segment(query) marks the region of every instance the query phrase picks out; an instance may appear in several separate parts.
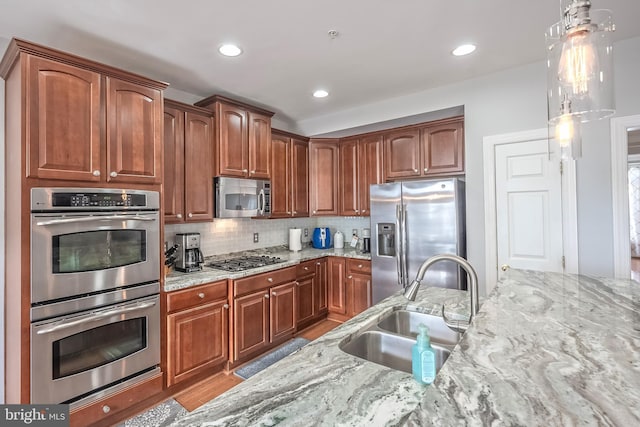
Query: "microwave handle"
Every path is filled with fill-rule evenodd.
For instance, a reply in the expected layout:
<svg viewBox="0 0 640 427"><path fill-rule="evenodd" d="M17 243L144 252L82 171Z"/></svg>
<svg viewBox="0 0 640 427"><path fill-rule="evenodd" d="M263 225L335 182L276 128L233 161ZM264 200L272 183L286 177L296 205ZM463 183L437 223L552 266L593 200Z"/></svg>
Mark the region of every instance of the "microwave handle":
<svg viewBox="0 0 640 427"><path fill-rule="evenodd" d="M54 219L46 221L40 221L36 223L39 226L43 226L63 224L82 222L87 222L109 220L127 220L150 221L156 221L156 217L140 216L114 215L110 215L106 216L98 216L76 217L58 219Z"/></svg>
<svg viewBox="0 0 640 427"><path fill-rule="evenodd" d="M265 207L266 203L265 198L265 194L264 189L261 189L258 195L258 214L262 216L265 212Z"/></svg>
<svg viewBox="0 0 640 427"><path fill-rule="evenodd" d="M114 315L123 314L128 312L135 311L152 307L156 305L155 301L150 302L139 303L131 307L120 308L96 313L89 314L80 319L68 321L63 320L48 328L41 329L36 332L39 335L45 334L68 328L78 325L95 321Z"/></svg>

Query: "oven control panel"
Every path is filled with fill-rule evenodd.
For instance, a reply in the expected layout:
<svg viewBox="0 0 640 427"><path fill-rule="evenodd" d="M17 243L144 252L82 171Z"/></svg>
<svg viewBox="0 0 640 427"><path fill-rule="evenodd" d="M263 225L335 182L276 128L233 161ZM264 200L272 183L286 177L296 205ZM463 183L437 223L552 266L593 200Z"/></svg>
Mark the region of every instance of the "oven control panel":
<svg viewBox="0 0 640 427"><path fill-rule="evenodd" d="M126 209L143 210L157 210L159 206L159 193L154 191L113 189L59 188L33 188L31 192L31 212L62 211L77 211Z"/></svg>
<svg viewBox="0 0 640 427"><path fill-rule="evenodd" d="M144 195L137 194L117 193L52 193L52 203L53 207L145 207L146 203Z"/></svg>

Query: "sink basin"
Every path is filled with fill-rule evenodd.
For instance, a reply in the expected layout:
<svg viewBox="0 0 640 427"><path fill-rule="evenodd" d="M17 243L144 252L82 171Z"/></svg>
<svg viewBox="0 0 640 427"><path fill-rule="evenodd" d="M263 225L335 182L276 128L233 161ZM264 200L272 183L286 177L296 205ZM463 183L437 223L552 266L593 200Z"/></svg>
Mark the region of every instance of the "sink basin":
<svg viewBox="0 0 640 427"><path fill-rule="evenodd" d="M418 326L422 323L429 327L429 333L432 344L437 343L450 346L455 346L461 337L461 334L449 328L445 323L442 317L408 310L396 310L391 313L380 321L377 325L380 329L404 336L411 337L415 340L418 334Z"/></svg>
<svg viewBox="0 0 640 427"><path fill-rule="evenodd" d="M380 331L369 330L357 336L353 339L340 345L341 350L352 355L386 367L410 373L412 372L412 366L411 349L417 340ZM432 348L434 349L436 357L436 372L440 369L450 354L450 350L437 344L432 343Z"/></svg>

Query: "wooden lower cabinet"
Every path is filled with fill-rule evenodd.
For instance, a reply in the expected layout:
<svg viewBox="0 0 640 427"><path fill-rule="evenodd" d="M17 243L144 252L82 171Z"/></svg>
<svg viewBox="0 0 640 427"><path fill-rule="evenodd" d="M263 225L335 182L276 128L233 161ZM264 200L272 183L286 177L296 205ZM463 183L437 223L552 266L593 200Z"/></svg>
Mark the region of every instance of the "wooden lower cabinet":
<svg viewBox="0 0 640 427"><path fill-rule="evenodd" d="M234 361L243 359L266 348L269 343L269 307L268 290L263 290L238 298L234 302Z"/></svg>
<svg viewBox="0 0 640 427"><path fill-rule="evenodd" d="M291 282L272 288L271 287L270 304L270 342L276 342L293 336L296 327L295 304L295 282Z"/></svg>
<svg viewBox="0 0 640 427"><path fill-rule="evenodd" d="M298 332L326 317L327 311L327 258L305 261L297 266L296 299L296 309L297 317L296 322Z"/></svg>
<svg viewBox="0 0 640 427"><path fill-rule="evenodd" d="M362 312L371 306L371 261L365 260L346 258L330 257L329 262L329 275L328 302L329 318L333 320L344 321Z"/></svg>
<svg viewBox="0 0 640 427"><path fill-rule="evenodd" d="M320 316L326 315L328 311L328 300L327 296L328 290L328 261L326 257L315 261L315 280L317 285L314 289L314 311Z"/></svg>
<svg viewBox="0 0 640 427"><path fill-rule="evenodd" d="M167 294L167 382L168 387L210 369L223 368L228 359L229 308L227 298L227 282L226 280L178 291Z"/></svg>
<svg viewBox="0 0 640 427"><path fill-rule="evenodd" d="M297 279L297 287L296 289L297 295L296 299L297 303L297 326L298 330L302 329L308 322L314 318L314 290L315 272L311 275Z"/></svg>

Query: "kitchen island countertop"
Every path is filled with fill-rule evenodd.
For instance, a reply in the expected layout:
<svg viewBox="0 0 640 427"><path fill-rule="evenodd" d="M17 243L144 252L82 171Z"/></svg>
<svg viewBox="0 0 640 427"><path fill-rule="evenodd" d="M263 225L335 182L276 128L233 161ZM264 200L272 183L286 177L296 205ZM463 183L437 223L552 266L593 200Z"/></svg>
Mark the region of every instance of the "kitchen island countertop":
<svg viewBox="0 0 640 427"><path fill-rule="evenodd" d="M497 425L557 426L572 425L640 425L640 285L636 282L565 274L510 270L485 303L431 386L419 386L411 376L343 353L338 344L399 306L436 314L445 303L448 315L464 315L469 312L466 293L448 289L421 287L415 302L408 302L399 294L390 297L175 422L174 426L324 425L359 426L401 425L474 426Z"/></svg>
<svg viewBox="0 0 640 427"><path fill-rule="evenodd" d="M364 253L351 247L342 249L317 249L310 247L306 247L296 252L289 251L284 245L274 247L206 257L202 271L187 273L173 271L165 277L164 291L168 292L226 279L236 279L292 266L308 260L330 256L335 256L371 260L370 253ZM236 258L243 256L261 256L280 257L283 262L237 272L230 272L216 269L206 266L210 261L223 259Z"/></svg>

